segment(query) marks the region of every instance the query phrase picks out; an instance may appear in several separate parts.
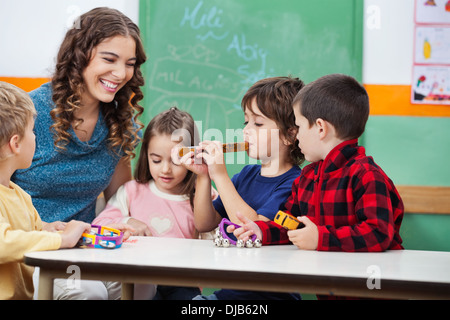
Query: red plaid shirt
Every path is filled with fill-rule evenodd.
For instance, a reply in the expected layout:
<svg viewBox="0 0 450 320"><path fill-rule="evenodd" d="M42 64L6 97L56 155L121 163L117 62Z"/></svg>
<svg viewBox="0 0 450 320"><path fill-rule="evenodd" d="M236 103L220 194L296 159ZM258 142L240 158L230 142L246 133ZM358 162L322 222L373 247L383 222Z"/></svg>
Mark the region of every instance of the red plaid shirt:
<svg viewBox="0 0 450 320"><path fill-rule="evenodd" d="M357 139L343 142L332 150L327 156L325 160L310 164L303 169L301 175L293 182L292 193L285 204L285 211L295 216L306 216L318 226L319 238L317 250L328 251L345 251L349 252L364 251L383 251L389 249L403 249L402 242L399 232L404 210L403 203L393 183L371 157L365 156L365 148L357 145ZM263 233L263 244L284 244L289 242L286 230L273 222L267 222L257 221Z"/></svg>

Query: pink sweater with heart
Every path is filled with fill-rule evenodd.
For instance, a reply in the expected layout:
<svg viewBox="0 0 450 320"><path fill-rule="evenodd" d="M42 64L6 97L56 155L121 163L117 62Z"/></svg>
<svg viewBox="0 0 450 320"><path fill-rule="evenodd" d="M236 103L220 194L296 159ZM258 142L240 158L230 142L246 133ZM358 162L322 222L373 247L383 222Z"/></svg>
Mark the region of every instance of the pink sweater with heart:
<svg viewBox="0 0 450 320"><path fill-rule="evenodd" d="M161 192L156 186L153 180L146 184L140 184L133 180L128 182L121 186L113 197L108 202L104 210L94 220L92 224L101 225L107 225L113 223L126 223L130 217L141 221L147 224L151 231L153 236L158 237L185 238L193 238L198 236L195 229L193 211L188 197L183 195L174 195Z"/></svg>

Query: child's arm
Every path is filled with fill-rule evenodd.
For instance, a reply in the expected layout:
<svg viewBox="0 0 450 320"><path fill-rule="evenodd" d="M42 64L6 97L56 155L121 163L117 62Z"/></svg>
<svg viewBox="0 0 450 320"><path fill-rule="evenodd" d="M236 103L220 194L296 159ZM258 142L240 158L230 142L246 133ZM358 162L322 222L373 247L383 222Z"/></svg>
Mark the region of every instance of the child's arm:
<svg viewBox="0 0 450 320"><path fill-rule="evenodd" d="M240 222L236 216L236 212L240 212L243 216L247 217L251 220L261 220L268 221L269 219L263 216L257 214L257 212L244 201L236 189L228 174L224 160L224 157L222 144L216 141L203 141L200 145L204 151L197 155L198 158L202 158L206 163L208 167L208 172L210 177L214 182L230 221L236 223Z"/></svg>
<svg viewBox="0 0 450 320"><path fill-rule="evenodd" d="M228 226L226 231L230 233L233 232L233 233L236 237L237 238L246 241L254 234L256 235L256 238L262 241L263 239L263 235L261 229L256 222L246 217L239 212L237 212L236 217L239 221L241 228L237 228L237 229L232 225Z"/></svg>
<svg viewBox="0 0 450 320"><path fill-rule="evenodd" d="M64 231L60 234L61 238L61 243L60 248L71 248L75 246L78 242L84 232L89 233L92 225L79 221L72 220L66 224Z"/></svg>
<svg viewBox="0 0 450 320"><path fill-rule="evenodd" d="M117 191L111 198L108 202L105 208L94 220L92 224L106 226L112 224L116 224L125 223L131 226L134 230L131 234L138 236L152 236L151 232L149 228L146 224L139 220L130 217L129 210L129 203L128 196L125 185L122 185Z"/></svg>
<svg viewBox="0 0 450 320"><path fill-rule="evenodd" d="M95 218L92 224L97 225L105 225L113 223L126 223L130 217L129 214L129 204L128 197L125 186L123 185L118 188L117 192L113 195L107 203L104 210Z"/></svg>
<svg viewBox="0 0 450 320"><path fill-rule="evenodd" d="M48 250L55 250L61 248L67 248L75 246L78 242L83 232L90 232L90 225L86 223L78 221L75 221L67 223L65 229L62 233L43 231L38 230L28 231L12 229L10 224L2 217L0 217L0 233L3 237L0 237L0 264L22 261L24 254L28 252Z"/></svg>
<svg viewBox="0 0 450 320"><path fill-rule="evenodd" d="M227 174L216 175L214 180L217 190L220 196L221 200L231 222L238 223L240 222L236 215L237 212L253 221L257 220L268 221L270 220L264 216L260 215L251 207L245 202L237 191L232 181Z"/></svg>
<svg viewBox="0 0 450 320"><path fill-rule="evenodd" d="M123 235L123 241L126 241L131 235L135 235L136 231L131 225L123 223L114 223L112 224L105 225L103 226L119 230Z"/></svg>
<svg viewBox="0 0 450 320"><path fill-rule="evenodd" d="M272 221L253 221L244 216L237 211L236 217L240 220L238 224L242 226L236 229L233 225L227 226L227 232L233 232L237 239L241 239L245 241L249 239L251 235L256 234L257 239L261 240L263 245L278 244L286 244L290 243L289 239L287 235L287 230L279 225Z"/></svg>
<svg viewBox="0 0 450 320"><path fill-rule="evenodd" d="M255 221L256 224L261 232L262 236L262 245L281 244L289 244L290 242L288 234L288 230L284 227L273 221ZM296 216L300 216L300 207L298 201L298 193L299 185L300 178L297 178L293 183L291 187L291 193L287 200L281 208L281 210L290 215L294 217Z"/></svg>
<svg viewBox="0 0 450 320"><path fill-rule="evenodd" d="M286 229L278 225L272 221L267 222L261 221L253 221L242 215L238 212L236 216L240 220L241 228L235 229L232 225L227 228L227 232L233 232L236 237L245 241L249 239L252 234L254 234L262 241L263 245L272 244L286 244L290 241L300 249L307 250L314 250L317 248L318 236L317 226L306 217L299 217L298 219L305 226L297 230L291 230L286 233Z"/></svg>
<svg viewBox="0 0 450 320"><path fill-rule="evenodd" d="M387 182L381 173L374 171L370 171L359 177L359 181L353 191L355 205L351 212L347 213L349 222L346 226L337 227L328 225L318 227L319 233L319 237L318 250L337 251L365 251L374 252L385 251L391 246L395 233L394 211L390 194L394 191L388 189ZM341 215L340 219L346 218Z"/></svg>
<svg viewBox="0 0 450 320"><path fill-rule="evenodd" d="M213 200L211 195L212 189L211 180L208 173L208 166L199 158L196 159L193 152L189 152L182 157L179 161L183 166L197 175L194 202L194 224L198 232L208 232L217 227L221 220L221 216L218 214L213 205ZM173 149L172 157L178 157L177 150Z"/></svg>
<svg viewBox="0 0 450 320"><path fill-rule="evenodd" d="M358 177L358 183L353 191L353 198L354 208L348 208L349 212L333 212L339 215L341 226L335 228L336 224L316 225L306 216L296 217L306 226L298 230L287 231L273 222L256 222L262 233L262 244L284 244L290 241L302 249L315 249L321 251L384 251L390 247L395 233L395 228L393 208L390 197L390 191L384 178L379 172L369 171L365 175ZM300 216L297 188L294 184L292 193L285 205L286 211L294 216ZM348 221L347 225L342 225L342 220L347 216Z"/></svg>
<svg viewBox="0 0 450 320"><path fill-rule="evenodd" d="M47 223L43 221L42 222L42 230L52 232L61 231L65 229L66 223L61 221L56 221L51 223Z"/></svg>
<svg viewBox="0 0 450 320"><path fill-rule="evenodd" d="M24 254L32 251L51 250L55 250L59 248L61 243L61 237L59 234L39 231L32 231L16 230L11 228L11 225L0 216L0 264L16 262L23 260Z"/></svg>
<svg viewBox="0 0 450 320"><path fill-rule="evenodd" d="M197 175L196 188L194 200L194 222L196 229L200 232L208 232L212 230L217 227L221 220L221 216L217 213L213 205L211 195L211 181L208 176L204 175Z"/></svg>

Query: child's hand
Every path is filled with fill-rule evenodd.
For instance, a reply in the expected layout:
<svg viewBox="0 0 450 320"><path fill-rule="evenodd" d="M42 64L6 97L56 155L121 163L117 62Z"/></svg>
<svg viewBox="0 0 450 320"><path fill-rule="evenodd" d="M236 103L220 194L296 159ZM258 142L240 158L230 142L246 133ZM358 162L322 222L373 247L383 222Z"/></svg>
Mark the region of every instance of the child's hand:
<svg viewBox="0 0 450 320"><path fill-rule="evenodd" d="M228 226L227 228L227 232L233 232L237 239L241 239L245 241L246 241L254 234L256 235L257 239L262 240L262 234L261 230L255 222L244 216L239 212L236 212L236 216L242 223L242 224L241 228L237 228L237 229L232 225Z"/></svg>
<svg viewBox="0 0 450 320"><path fill-rule="evenodd" d="M131 234L131 235L136 236L152 236L152 234L148 226L143 222L133 218L130 218L127 222L127 224L131 226L134 230Z"/></svg>
<svg viewBox="0 0 450 320"><path fill-rule="evenodd" d="M43 221L42 224L42 230L46 231L51 232L63 231L65 229L66 225L66 223L61 221L56 221L51 223L47 223Z"/></svg>
<svg viewBox="0 0 450 320"><path fill-rule="evenodd" d="M289 240L300 249L309 250L316 250L318 245L319 232L317 227L309 218L305 216L297 217L297 219L303 223L305 227L295 230L289 230L288 232Z"/></svg>
<svg viewBox="0 0 450 320"><path fill-rule="evenodd" d="M123 223L113 223L115 224L110 224L106 226L112 228L113 228L118 230L122 232L123 236L123 241L127 240L134 232L136 232L134 228L130 225Z"/></svg>
<svg viewBox="0 0 450 320"><path fill-rule="evenodd" d="M204 141L199 144L203 152L197 154L196 157L198 159L202 159L208 166L208 172L212 180L215 180L215 178L222 174L228 176L224 159L223 149L222 144L218 141Z"/></svg>
<svg viewBox="0 0 450 320"><path fill-rule="evenodd" d="M61 243L60 248L72 248L77 244L81 237L84 232L89 233L91 229L91 225L87 223L79 221L72 220L65 225L65 229L61 234L61 239L62 239Z"/></svg>
<svg viewBox="0 0 450 320"><path fill-rule="evenodd" d="M173 148L172 151L172 158L174 163L179 163L187 169L200 176L203 175L208 175L208 166L204 163L202 159L195 159L195 155L192 151L184 155L183 157L179 158L178 156L178 152L177 148Z"/></svg>

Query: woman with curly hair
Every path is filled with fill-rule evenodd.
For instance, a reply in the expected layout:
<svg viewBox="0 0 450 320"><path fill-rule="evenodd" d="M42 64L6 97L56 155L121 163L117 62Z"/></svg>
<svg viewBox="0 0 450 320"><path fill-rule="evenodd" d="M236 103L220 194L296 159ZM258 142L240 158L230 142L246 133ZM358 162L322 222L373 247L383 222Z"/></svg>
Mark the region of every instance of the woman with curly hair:
<svg viewBox="0 0 450 320"><path fill-rule="evenodd" d="M102 192L107 200L115 193L119 186L132 179L130 163L130 159L134 157L134 149L139 141L139 132L143 127L137 118L144 110L138 103L143 97L140 87L144 82L140 67L146 60L138 26L118 10L106 8L96 8L82 15L67 33L59 49L55 71L51 81L30 93L38 113L36 119L35 130L37 146L32 165L29 169L18 171L12 179L32 196L34 205L45 222L79 220L90 223L95 217L96 199Z"/></svg>
<svg viewBox="0 0 450 320"><path fill-rule="evenodd" d="M58 53L55 71L51 81L29 93L38 112L35 122L36 148L31 167L17 171L11 179L32 196L33 203L44 222L62 221L53 224L55 229L64 229L65 223L71 220L79 220L91 223L95 217L95 209L98 196L103 193L106 201L126 182L132 179L130 161L135 155L134 150L140 139L139 133L143 126L138 120L144 109L137 103L144 97L140 88L145 83L140 68L146 59L138 26L116 9L96 8L80 16L65 36ZM65 280L55 281L54 299L104 299L120 297L120 288L117 283L94 281L80 281L80 288L68 289Z"/></svg>

